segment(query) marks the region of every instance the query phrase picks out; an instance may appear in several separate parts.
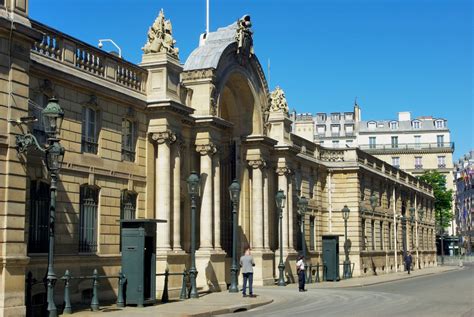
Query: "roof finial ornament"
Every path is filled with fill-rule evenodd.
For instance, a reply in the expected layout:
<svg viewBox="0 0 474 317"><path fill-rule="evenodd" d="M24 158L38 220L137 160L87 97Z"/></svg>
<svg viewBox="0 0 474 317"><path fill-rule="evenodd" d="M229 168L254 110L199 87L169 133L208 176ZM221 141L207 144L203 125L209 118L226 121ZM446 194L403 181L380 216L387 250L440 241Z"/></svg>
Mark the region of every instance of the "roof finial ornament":
<svg viewBox="0 0 474 317"><path fill-rule="evenodd" d="M164 14L163 9L161 9L158 16L151 27L149 28L147 42L142 49L145 54L162 52L166 52L177 58L178 58L179 49L175 47L176 40L173 39L172 32L172 25L170 19L166 20Z"/></svg>
<svg viewBox="0 0 474 317"><path fill-rule="evenodd" d="M274 91L272 91L270 95L271 103L270 108L270 112L282 112L288 115L289 109L288 105L284 91L278 86L277 86Z"/></svg>

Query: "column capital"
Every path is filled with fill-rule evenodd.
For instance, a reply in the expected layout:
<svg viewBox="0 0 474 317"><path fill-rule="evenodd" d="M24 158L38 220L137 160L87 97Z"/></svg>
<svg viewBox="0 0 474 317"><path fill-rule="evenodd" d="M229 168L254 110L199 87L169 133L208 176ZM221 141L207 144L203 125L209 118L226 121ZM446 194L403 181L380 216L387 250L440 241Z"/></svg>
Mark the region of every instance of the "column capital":
<svg viewBox="0 0 474 317"><path fill-rule="evenodd" d="M276 168L276 173L280 176L287 175L291 174L291 169L287 166L281 166Z"/></svg>
<svg viewBox="0 0 474 317"><path fill-rule="evenodd" d="M249 160L248 162L249 166L253 168L254 169L265 168L267 166L266 161L260 158L260 159L253 160Z"/></svg>
<svg viewBox="0 0 474 317"><path fill-rule="evenodd" d="M215 144L211 142L207 143L209 144L196 145L196 150L199 154L203 156L206 155L212 155L217 152L217 148Z"/></svg>
<svg viewBox="0 0 474 317"><path fill-rule="evenodd" d="M166 142L167 142L170 144L174 143L177 139L177 134L172 131L168 129L168 130L160 132L157 132L151 133L151 139L157 143L158 144L162 144Z"/></svg>

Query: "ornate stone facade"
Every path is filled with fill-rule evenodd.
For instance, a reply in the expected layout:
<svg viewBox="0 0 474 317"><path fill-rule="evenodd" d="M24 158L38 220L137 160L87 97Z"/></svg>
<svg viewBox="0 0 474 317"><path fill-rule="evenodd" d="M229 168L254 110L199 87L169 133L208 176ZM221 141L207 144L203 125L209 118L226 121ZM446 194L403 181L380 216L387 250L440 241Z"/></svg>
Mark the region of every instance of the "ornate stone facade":
<svg viewBox="0 0 474 317"><path fill-rule="evenodd" d="M66 152L58 186L55 266L58 277L68 268L73 275L90 275L95 267L101 274L116 275L120 268L120 219L124 218L123 199L133 197L133 218L162 219L168 221L157 225L157 271L181 272L189 267L190 237L190 198L186 190L186 179L193 170L199 172L201 185L196 260L199 288L214 291L224 291L229 283L232 212L228 189L234 178L240 182L241 190L238 218L240 230L237 243L239 251L248 244L253 248L255 260L255 283L261 285L274 284L279 248L283 248L288 279L293 282L295 275L293 262L301 248L297 214L297 202L300 196L308 197L306 240L309 264L322 263L322 235L342 235L344 227L340 211L346 203L351 210L349 222L350 256L355 276L386 273L401 269L400 216L405 215L412 204L416 210L425 210L426 217L407 224L406 247L416 250L416 263L421 267L435 264L433 198L431 189L411 176L359 150L343 149L336 152L326 151L316 144L289 132L288 104L282 90L278 88L270 94L263 72L251 45L250 17L246 16L237 23L208 34L206 42L191 53L184 66L179 65L169 23L161 12L151 29L142 65L134 65L36 22L11 31L15 44L23 47L12 55L12 65L3 65L14 77L15 102L6 98L0 102L1 113L13 116L0 121L0 182L1 186L0 205L5 224L0 230L5 239L0 242L2 265L0 288L0 308L5 316L25 316L25 275L31 271L34 277L41 279L46 265L46 257L40 241L34 238L46 223L35 223L42 189L48 188L48 177L40 156L34 153L18 156L14 136L22 132L15 119L31 114L30 100L34 99L37 107L44 107L48 97L54 93L66 113L60 138ZM280 188L287 197L282 216L283 244L279 245L278 221L274 196ZM94 213L88 214L95 222L90 228L92 243L84 240L84 206L86 197ZM71 292L76 300L91 290L83 284L72 282ZM115 284L104 284L100 299L114 298ZM368 206L368 195L377 195L379 204L372 213L363 212ZM170 278L170 296L177 296L181 285L181 280ZM10 29L0 29L0 47L8 47ZM41 126L25 126L41 138ZM10 95L9 84L0 86L6 97ZM56 303L60 302L63 290L56 288ZM164 282L160 276L156 284L160 294ZM41 297L43 290L35 288L33 296Z"/></svg>

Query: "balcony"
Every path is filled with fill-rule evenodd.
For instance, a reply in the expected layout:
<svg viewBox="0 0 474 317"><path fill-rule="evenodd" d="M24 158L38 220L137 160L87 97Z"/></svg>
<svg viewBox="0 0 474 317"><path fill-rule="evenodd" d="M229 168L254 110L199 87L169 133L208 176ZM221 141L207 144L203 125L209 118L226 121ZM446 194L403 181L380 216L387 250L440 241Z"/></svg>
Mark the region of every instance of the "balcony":
<svg viewBox="0 0 474 317"><path fill-rule="evenodd" d="M415 164L415 169L423 169L423 165L421 164Z"/></svg>
<svg viewBox="0 0 474 317"><path fill-rule="evenodd" d="M453 152L455 148L454 142L444 142L442 143L436 142L432 143L406 143L390 144L392 143L384 144L360 144L359 148L370 153L375 152L399 152L403 151L408 152L421 152L425 151L430 152Z"/></svg>

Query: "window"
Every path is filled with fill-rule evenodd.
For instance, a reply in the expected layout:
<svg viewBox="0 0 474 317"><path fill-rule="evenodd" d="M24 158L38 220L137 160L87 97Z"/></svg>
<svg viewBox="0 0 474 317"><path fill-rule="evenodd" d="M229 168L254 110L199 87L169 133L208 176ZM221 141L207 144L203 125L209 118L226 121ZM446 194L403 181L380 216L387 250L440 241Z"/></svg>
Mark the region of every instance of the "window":
<svg viewBox="0 0 474 317"><path fill-rule="evenodd" d="M390 129L394 130L398 128L398 122L394 121L393 121L391 122L390 123Z"/></svg>
<svg viewBox="0 0 474 317"><path fill-rule="evenodd" d="M331 132L333 136L337 136L339 135L340 127L339 125L332 125L331 128Z"/></svg>
<svg viewBox="0 0 474 317"><path fill-rule="evenodd" d="M422 157L415 157L415 169L421 169L423 168L422 163Z"/></svg>
<svg viewBox="0 0 474 317"><path fill-rule="evenodd" d="M339 140L333 140L332 143L333 148L339 148Z"/></svg>
<svg viewBox="0 0 474 317"><path fill-rule="evenodd" d="M354 129L353 125L345 125L345 134L348 135L353 135L354 131Z"/></svg>
<svg viewBox="0 0 474 317"><path fill-rule="evenodd" d="M400 164L400 158L398 157L392 157L392 165L397 168L399 168Z"/></svg>
<svg viewBox="0 0 474 317"><path fill-rule="evenodd" d="M414 138L415 144L414 144L416 149L422 148L421 147L421 136L419 135L415 135Z"/></svg>
<svg viewBox="0 0 474 317"><path fill-rule="evenodd" d="M369 148L371 149L375 149L376 147L376 137L369 137Z"/></svg>
<svg viewBox="0 0 474 317"><path fill-rule="evenodd" d="M368 129L371 130L375 130L376 126L376 122L370 121L372 122L368 122Z"/></svg>
<svg viewBox="0 0 474 317"><path fill-rule="evenodd" d="M135 151L137 135L137 126L136 122L129 119L123 119L122 122L122 160L127 161L133 162L135 159Z"/></svg>
<svg viewBox="0 0 474 317"><path fill-rule="evenodd" d="M421 124L420 121L413 121L412 123L412 127L415 129L420 129Z"/></svg>
<svg viewBox="0 0 474 317"><path fill-rule="evenodd" d="M445 161L446 157L444 156L438 156L437 158L438 164L438 168L446 168L446 159Z"/></svg>
<svg viewBox="0 0 474 317"><path fill-rule="evenodd" d="M437 135L437 147L444 147L444 135Z"/></svg>
<svg viewBox="0 0 474 317"><path fill-rule="evenodd" d="M29 101L29 115L34 116L38 120L32 123L32 133L37 139L39 144L43 146L46 142L47 138L44 128L42 117L42 110L46 107L49 97L45 94L41 94L36 98L36 102Z"/></svg>
<svg viewBox="0 0 474 317"><path fill-rule="evenodd" d="M82 152L84 152L96 154L98 149L97 120L97 111L90 107L84 107L82 113Z"/></svg>
<svg viewBox="0 0 474 317"><path fill-rule="evenodd" d="M354 114L352 113L345 113L345 119L346 121L350 121L354 119Z"/></svg>
<svg viewBox="0 0 474 317"><path fill-rule="evenodd" d="M316 235L315 228L315 217L310 217L310 250L315 251L315 233Z"/></svg>
<svg viewBox="0 0 474 317"><path fill-rule="evenodd" d="M436 120L435 123L435 127L438 128L444 128L444 121L442 120Z"/></svg>
<svg viewBox="0 0 474 317"><path fill-rule="evenodd" d="M392 248L392 225L389 221L388 226L388 249L391 250Z"/></svg>
<svg viewBox="0 0 474 317"><path fill-rule="evenodd" d="M50 186L44 182L38 181L31 181L30 186L30 198L29 202L30 206L29 215L28 248L29 253L48 253L49 225L50 192Z"/></svg>
<svg viewBox="0 0 474 317"><path fill-rule="evenodd" d="M326 114L322 113L318 113L320 114L317 114L317 121L323 122L326 121Z"/></svg>
<svg viewBox="0 0 474 317"><path fill-rule="evenodd" d="M121 220L125 220L136 219L136 211L137 193L126 190L121 191L120 212L120 218ZM120 223L120 237L122 236L121 232L122 230L122 226ZM120 241L120 251L121 249L121 239Z"/></svg>
<svg viewBox="0 0 474 317"><path fill-rule="evenodd" d="M379 230L380 234L380 245L379 245L381 250L385 249L384 248L384 230L383 221L380 221L380 226Z"/></svg>
<svg viewBox="0 0 474 317"><path fill-rule="evenodd" d="M398 136L392 136L391 139L391 147L394 148L398 148Z"/></svg>
<svg viewBox="0 0 474 317"><path fill-rule="evenodd" d="M80 201L79 246L79 252L97 252L97 232L98 204L99 190L97 187L85 185L80 187Z"/></svg>
<svg viewBox="0 0 474 317"><path fill-rule="evenodd" d="M334 121L339 121L340 119L340 114L338 113L332 113L331 116L331 120Z"/></svg>
<svg viewBox="0 0 474 317"><path fill-rule="evenodd" d="M376 247L375 242L376 244L375 239L375 222L373 219L371 222L371 249L374 250L375 250Z"/></svg>
<svg viewBox="0 0 474 317"><path fill-rule="evenodd" d="M318 125L317 128L317 133L320 135L324 135L325 133L326 128L325 125Z"/></svg>

